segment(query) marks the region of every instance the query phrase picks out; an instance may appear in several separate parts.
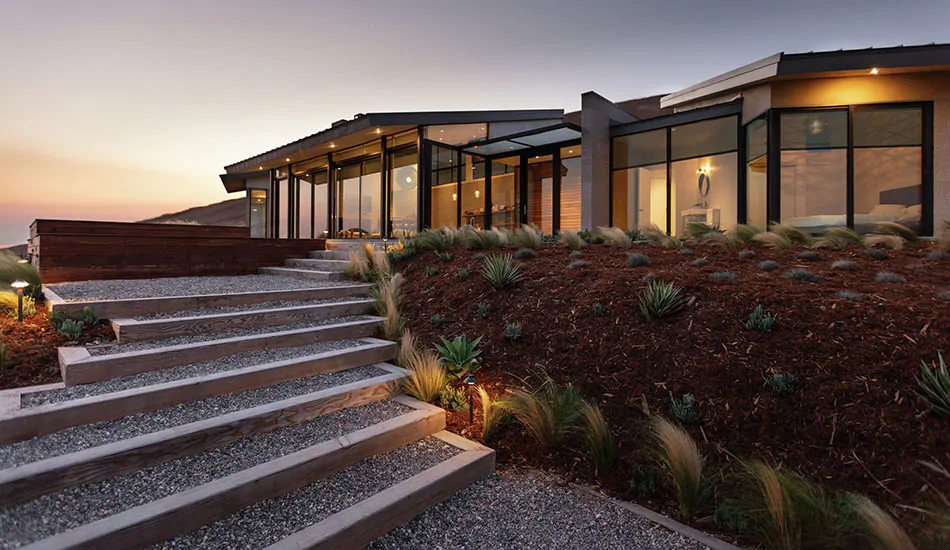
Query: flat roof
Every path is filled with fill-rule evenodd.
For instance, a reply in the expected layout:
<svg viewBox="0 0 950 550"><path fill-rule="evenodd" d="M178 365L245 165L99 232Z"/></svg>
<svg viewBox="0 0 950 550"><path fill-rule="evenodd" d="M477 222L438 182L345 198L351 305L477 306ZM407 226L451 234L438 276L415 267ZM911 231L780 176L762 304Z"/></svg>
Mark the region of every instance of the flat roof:
<svg viewBox="0 0 950 550"><path fill-rule="evenodd" d="M950 44L934 44L798 53L780 52L701 82L663 97L660 104L662 108L674 107L707 97L782 77L810 74L837 73L852 71L867 71L874 67L882 70L893 69L922 69L950 65Z"/></svg>
<svg viewBox="0 0 950 550"><path fill-rule="evenodd" d="M557 124L490 139L461 149L465 153L488 157L509 154L515 154L519 151L535 147L540 147L565 142L578 140L582 138L581 127L575 124L567 122Z"/></svg>
<svg viewBox="0 0 950 550"><path fill-rule="evenodd" d="M539 109L533 110L446 111L436 112L400 112L359 114L352 119L334 123L331 127L311 135L224 167L226 172L231 173L273 168L287 164L286 158L296 162L334 150L339 150L372 140L374 135L388 135L420 126L540 120L563 117L564 109Z"/></svg>

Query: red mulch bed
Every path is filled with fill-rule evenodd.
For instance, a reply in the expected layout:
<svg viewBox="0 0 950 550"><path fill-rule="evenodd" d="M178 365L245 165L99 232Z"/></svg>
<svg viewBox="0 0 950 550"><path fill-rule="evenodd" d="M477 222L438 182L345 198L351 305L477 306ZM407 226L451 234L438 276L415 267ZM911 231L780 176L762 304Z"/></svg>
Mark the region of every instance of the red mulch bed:
<svg viewBox="0 0 950 550"><path fill-rule="evenodd" d="M545 452L513 425L492 443L501 462L546 468L598 484L614 494L674 513L675 503L667 486L648 499L628 489L631 468L651 461L645 450L644 408L670 416L670 395L693 393L702 404L706 418L701 427L689 428L705 455L710 473L727 472L741 459L757 458L792 468L833 489L861 492L881 504L919 505L930 500L917 461L935 459L950 466L950 423L925 410L912 392L921 360L935 361L938 351L950 352L950 304L936 295L950 286L950 260L929 260L932 245L924 243L889 252L890 258L879 262L860 250L820 251L820 262L799 261L796 250L773 250L757 247L754 259L739 259L735 250L695 246L692 257L645 244L632 249L651 257L650 267L628 267L624 250L601 245L583 248L588 267L570 270L570 250L561 245L548 245L533 259L524 260L525 278L513 288L496 291L480 275L482 260L456 247L451 262L440 263L430 251L397 266L408 279L403 294L409 328L426 344L462 333L483 336L484 365L477 377L497 397L507 385L538 385L540 368L560 383L571 383L599 403L619 442L622 458L615 470L597 479L576 441L557 453ZM646 322L639 313L638 296L648 272L682 287L693 303L672 319ZM798 375L800 386L792 395L778 395L763 385L763 376L774 371ZM745 330L743 324L758 303L778 317L774 330L766 333ZM478 439L480 426L468 433L468 413L452 413L449 428ZM781 274L795 267L808 269L822 278L816 283L785 279ZM519 342L504 339L505 322L520 322L525 334ZM906 276L906 284L873 282L880 270ZM842 258L857 262L858 271L832 270L831 263ZM843 289L864 293L863 301L845 301L835 295ZM756 268L766 258L779 262L780 269L771 273ZM485 320L474 313L479 302L491 303L491 315ZM709 274L722 270L734 272L735 280L711 280ZM706 267L693 267L690 262L703 255L711 261ZM429 322L434 313L446 319L440 327ZM456 276L462 266L472 271L465 281ZM423 272L425 264L438 268L431 278ZM595 301L605 306L603 316L593 311ZM946 480L931 479L948 492Z"/></svg>
<svg viewBox="0 0 950 550"><path fill-rule="evenodd" d="M24 319L22 324L18 323L16 318L0 313L0 335L7 348L7 363L0 377L0 390L58 382L62 382L57 349L61 346L114 341L114 335L108 323L102 321L94 327L85 329L78 342L71 342L64 336L58 333L49 322L47 307L37 305L37 313Z"/></svg>

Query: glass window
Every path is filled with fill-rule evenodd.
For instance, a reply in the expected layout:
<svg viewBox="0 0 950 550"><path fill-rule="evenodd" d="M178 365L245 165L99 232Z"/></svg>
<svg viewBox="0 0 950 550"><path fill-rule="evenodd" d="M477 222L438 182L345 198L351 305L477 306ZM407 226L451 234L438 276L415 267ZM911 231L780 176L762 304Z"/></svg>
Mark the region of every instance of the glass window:
<svg viewBox="0 0 950 550"><path fill-rule="evenodd" d="M794 112L781 114L781 146L782 150L847 147L848 130L848 112L844 110L825 110L821 111Z"/></svg>
<svg viewBox="0 0 950 550"><path fill-rule="evenodd" d="M334 162L341 162L352 159L381 153L381 145L379 140L375 140L333 154L333 158Z"/></svg>
<svg viewBox="0 0 950 550"><path fill-rule="evenodd" d="M487 135L487 123L476 123L474 124L464 124L450 125L430 126L425 129L425 135L427 139L449 145L460 145L480 141L485 139Z"/></svg>
<svg viewBox="0 0 950 550"><path fill-rule="evenodd" d="M527 222L537 227L545 234L553 234L553 155L529 157L528 162L527 207Z"/></svg>
<svg viewBox="0 0 950 550"><path fill-rule="evenodd" d="M725 230L734 229L738 218L737 201L738 193L737 153L733 152L706 157L702 157L674 162L671 167L671 209L674 215L672 234L684 236L687 225L692 222L699 222Z"/></svg>
<svg viewBox="0 0 950 550"><path fill-rule="evenodd" d="M718 153L737 150L737 117L726 117L688 124L671 128L671 159L676 160L711 155Z"/></svg>
<svg viewBox="0 0 950 550"><path fill-rule="evenodd" d="M416 144L418 140L418 132L416 128L402 133L386 137L387 144L387 148L394 148L403 145Z"/></svg>
<svg viewBox="0 0 950 550"><path fill-rule="evenodd" d="M290 197L288 179L282 179L278 181L278 199L279 203L278 214L278 227L277 238L288 238L289 203Z"/></svg>
<svg viewBox="0 0 950 550"><path fill-rule="evenodd" d="M478 229L485 229L485 211L484 162L468 155L463 155L463 180L461 190L462 225L471 225Z"/></svg>
<svg viewBox="0 0 950 550"><path fill-rule="evenodd" d="M303 239L308 239L312 238L313 223L313 188L312 177L308 176L297 177L298 195L297 209L298 213L297 219L298 223L298 228L297 237Z"/></svg>
<svg viewBox="0 0 950 550"><path fill-rule="evenodd" d="M613 188L613 214L612 225L627 231L646 226L655 225L665 231L667 227L667 194L666 163L614 171L612 176Z"/></svg>
<svg viewBox="0 0 950 550"><path fill-rule="evenodd" d="M853 141L855 147L880 146L918 146L922 144L922 123L923 115L921 109L917 107L896 107L892 108L876 108L868 109L856 108L853 114L853 128L854 136Z"/></svg>
<svg viewBox="0 0 950 550"><path fill-rule="evenodd" d="M418 155L416 149L412 149L390 154L390 203L391 237L408 237L416 234L418 227Z"/></svg>
<svg viewBox="0 0 950 550"><path fill-rule="evenodd" d="M328 158L325 154L324 156L306 160L292 165L293 174L299 175L314 171L320 168L325 168L328 164Z"/></svg>
<svg viewBox="0 0 950 550"><path fill-rule="evenodd" d="M519 226L519 205L520 157L516 156L493 160L492 165L493 176L492 181L492 217L491 226L512 230ZM497 169L495 165L501 165Z"/></svg>
<svg viewBox="0 0 950 550"><path fill-rule="evenodd" d="M313 175L315 185L314 188L314 220L313 229L314 238L329 238L328 211L329 185L328 182L328 172L324 170Z"/></svg>
<svg viewBox="0 0 950 550"><path fill-rule="evenodd" d="M250 234L252 238L267 238L267 191L263 189L249 189L250 212L249 217Z"/></svg>
<svg viewBox="0 0 950 550"><path fill-rule="evenodd" d="M363 236L359 223L360 208L359 204L360 196L360 184L361 166L358 164L337 169L338 179L336 202L337 210L337 238L359 238Z"/></svg>
<svg viewBox="0 0 950 550"><path fill-rule="evenodd" d="M432 183L431 198L431 224L432 228L453 227L459 227L458 212L458 183L459 171L458 154L455 150L434 145L431 149L431 179Z"/></svg>
<svg viewBox="0 0 950 550"><path fill-rule="evenodd" d="M763 230L768 227L767 200L767 173L768 157L767 153L768 133L768 121L765 117L753 121L746 127L747 143L747 162L746 166L747 198L747 223Z"/></svg>
<svg viewBox="0 0 950 550"><path fill-rule="evenodd" d="M382 234L381 225L382 216L381 201L382 196L381 183L381 162L377 160L363 163L363 170L360 182L360 226L363 236L371 238L381 238Z"/></svg>
<svg viewBox="0 0 950 550"><path fill-rule="evenodd" d="M667 130L662 129L613 138L613 168L618 169L666 162Z"/></svg>
<svg viewBox="0 0 950 550"><path fill-rule="evenodd" d="M561 148L561 186L560 209L560 230L572 230L579 231L581 227L581 172L582 168L581 145Z"/></svg>

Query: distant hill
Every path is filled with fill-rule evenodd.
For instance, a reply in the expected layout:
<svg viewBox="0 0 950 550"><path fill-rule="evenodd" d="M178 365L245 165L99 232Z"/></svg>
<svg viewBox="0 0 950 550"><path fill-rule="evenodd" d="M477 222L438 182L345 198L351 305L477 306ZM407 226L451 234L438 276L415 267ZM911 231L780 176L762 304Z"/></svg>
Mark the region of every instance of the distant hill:
<svg viewBox="0 0 950 550"><path fill-rule="evenodd" d="M22 244L0 249L2 251L11 253L17 256L22 258L26 258L27 254L27 244Z"/></svg>
<svg viewBox="0 0 950 550"><path fill-rule="evenodd" d="M179 212L164 214L160 216L142 221L142 223L172 223L177 222L201 225L234 226L242 227L248 224L247 198L237 198L209 205L190 208Z"/></svg>

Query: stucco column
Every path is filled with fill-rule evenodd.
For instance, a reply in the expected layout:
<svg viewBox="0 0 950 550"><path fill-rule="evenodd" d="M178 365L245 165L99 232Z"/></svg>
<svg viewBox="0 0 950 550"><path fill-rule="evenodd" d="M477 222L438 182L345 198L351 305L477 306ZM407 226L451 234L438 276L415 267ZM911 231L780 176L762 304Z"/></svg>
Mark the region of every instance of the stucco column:
<svg viewBox="0 0 950 550"><path fill-rule="evenodd" d="M950 100L936 100L934 104L933 153L934 199L933 209L934 213L934 235L940 235L944 228L944 222L950 222Z"/></svg>
<svg viewBox="0 0 950 550"><path fill-rule="evenodd" d="M610 179L611 175L610 158L611 141L610 136L610 129L613 124L633 122L637 119L608 100L593 92L588 92L582 95L582 174L581 197L581 227L587 229L611 225L609 212L610 204Z"/></svg>

